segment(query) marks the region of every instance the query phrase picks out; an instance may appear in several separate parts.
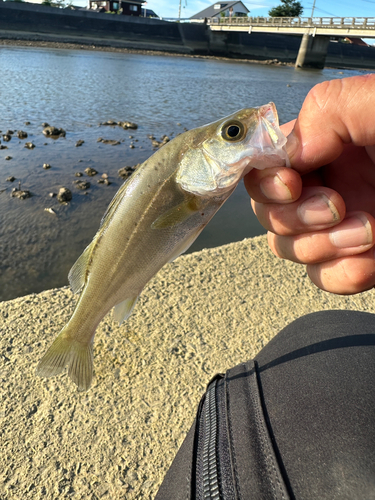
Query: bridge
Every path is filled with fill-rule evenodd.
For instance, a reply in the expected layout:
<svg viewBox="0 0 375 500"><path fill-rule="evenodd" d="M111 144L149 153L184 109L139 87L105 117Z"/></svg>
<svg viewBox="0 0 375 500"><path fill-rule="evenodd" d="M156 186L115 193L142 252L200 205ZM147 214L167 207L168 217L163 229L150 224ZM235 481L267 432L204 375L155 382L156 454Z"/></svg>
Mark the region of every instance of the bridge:
<svg viewBox="0 0 375 500"><path fill-rule="evenodd" d="M292 18L272 17L224 17L222 18L211 18L206 20L207 24L212 31L226 32L231 31L240 31L249 33L249 34L257 32L279 34L302 35L302 39L296 62L296 67L308 67L323 68L325 63L330 37L375 38L375 17L358 18L354 17L309 18L297 17Z"/></svg>
<svg viewBox="0 0 375 500"><path fill-rule="evenodd" d="M251 33L256 32L285 34L302 35L308 32L312 35L343 37L375 38L375 17L358 18L356 17L322 17L318 18L304 17L296 17L292 18L280 17L223 17L221 18L211 18L207 19L207 23L212 31L239 31Z"/></svg>

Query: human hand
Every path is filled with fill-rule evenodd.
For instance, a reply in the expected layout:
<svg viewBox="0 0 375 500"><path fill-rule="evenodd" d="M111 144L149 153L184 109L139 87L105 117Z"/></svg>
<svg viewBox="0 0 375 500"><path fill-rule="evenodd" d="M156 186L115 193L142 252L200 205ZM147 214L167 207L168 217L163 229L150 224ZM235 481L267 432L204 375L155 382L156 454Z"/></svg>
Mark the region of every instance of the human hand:
<svg viewBox="0 0 375 500"><path fill-rule="evenodd" d="M292 169L284 168L253 170L245 177L245 186L252 199L253 210L261 223L268 231L268 243L276 256L307 265L307 271L310 278L320 289L340 294L354 294L374 287L375 279L375 74L324 82L314 87L307 96L297 119L281 127L285 135L290 133L286 147L290 158Z"/></svg>

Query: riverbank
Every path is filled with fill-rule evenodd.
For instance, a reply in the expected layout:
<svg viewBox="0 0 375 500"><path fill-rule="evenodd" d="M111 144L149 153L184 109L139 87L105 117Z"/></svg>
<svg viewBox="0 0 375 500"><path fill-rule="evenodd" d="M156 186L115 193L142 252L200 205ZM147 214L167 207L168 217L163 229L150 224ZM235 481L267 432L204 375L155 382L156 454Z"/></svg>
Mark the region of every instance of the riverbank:
<svg viewBox="0 0 375 500"><path fill-rule="evenodd" d="M223 61L239 62L266 65L289 66L294 66L294 63L290 63L282 62L277 59L270 59L260 60L254 59L232 58L221 56L197 54L191 54L183 51L178 52L166 49L166 50L132 48L132 44L128 44L125 42L113 41L109 42L106 40L98 38L83 38L77 39L73 37L63 37L54 35L29 33L12 32L0 30L0 46L31 47L36 47L54 49L77 50L99 51L129 54L134 54L177 57L184 57L196 59L207 59Z"/></svg>
<svg viewBox="0 0 375 500"><path fill-rule="evenodd" d="M213 375L254 356L278 331L294 319L310 312L328 309L348 309L375 312L374 291L348 297L335 296L321 291L311 284L302 266L276 259L267 248L266 238L262 236L180 257L163 268L145 289L130 319L120 327L114 324L110 314L100 323L94 348L95 374L92 388L86 393L78 393L66 375L47 380L36 379L34 372L38 360L72 312L76 299L68 288L55 289L0 303L1 405L0 498L8 500L42 498L48 500L76 498L153 499L164 475L193 420L200 396Z"/></svg>

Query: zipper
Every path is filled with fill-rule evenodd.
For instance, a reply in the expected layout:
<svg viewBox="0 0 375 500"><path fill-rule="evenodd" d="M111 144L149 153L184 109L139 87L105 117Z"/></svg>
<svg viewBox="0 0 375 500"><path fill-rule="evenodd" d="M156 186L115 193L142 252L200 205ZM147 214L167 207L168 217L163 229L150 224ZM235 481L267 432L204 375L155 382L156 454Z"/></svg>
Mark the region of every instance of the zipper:
<svg viewBox="0 0 375 500"><path fill-rule="evenodd" d="M207 391L204 407L204 428L203 432L204 438L202 454L202 467L203 489L203 500L220 500L219 477L217 455L217 443L218 427L216 401L216 379L210 385Z"/></svg>

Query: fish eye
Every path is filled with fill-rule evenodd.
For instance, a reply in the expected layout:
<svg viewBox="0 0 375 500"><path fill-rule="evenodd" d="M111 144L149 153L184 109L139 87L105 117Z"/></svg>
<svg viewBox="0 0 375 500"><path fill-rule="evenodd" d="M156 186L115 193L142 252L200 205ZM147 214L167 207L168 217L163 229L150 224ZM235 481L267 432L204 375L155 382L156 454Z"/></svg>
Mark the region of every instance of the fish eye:
<svg viewBox="0 0 375 500"><path fill-rule="evenodd" d="M243 139L246 133L245 127L244 126L241 122L237 121L230 121L223 125L221 132L221 134L224 140L232 142L238 141Z"/></svg>

